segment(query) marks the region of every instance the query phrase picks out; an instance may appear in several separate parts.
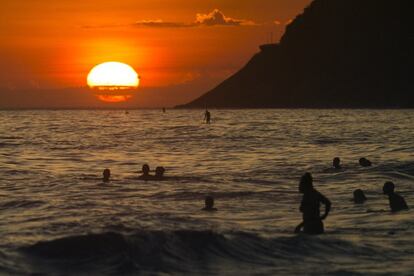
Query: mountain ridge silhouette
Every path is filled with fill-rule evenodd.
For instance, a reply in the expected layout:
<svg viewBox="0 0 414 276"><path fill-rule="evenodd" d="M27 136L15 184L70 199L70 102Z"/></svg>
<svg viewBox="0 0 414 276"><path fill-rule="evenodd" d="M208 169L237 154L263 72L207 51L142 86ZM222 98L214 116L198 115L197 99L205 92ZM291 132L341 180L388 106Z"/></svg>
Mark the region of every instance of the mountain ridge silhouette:
<svg viewBox="0 0 414 276"><path fill-rule="evenodd" d="M357 108L414 108L413 80L414 46L413 17L410 16L409 1L401 0L315 0L286 27L286 31L277 45L266 45L239 71L213 89L187 104L176 106L180 108Z"/></svg>

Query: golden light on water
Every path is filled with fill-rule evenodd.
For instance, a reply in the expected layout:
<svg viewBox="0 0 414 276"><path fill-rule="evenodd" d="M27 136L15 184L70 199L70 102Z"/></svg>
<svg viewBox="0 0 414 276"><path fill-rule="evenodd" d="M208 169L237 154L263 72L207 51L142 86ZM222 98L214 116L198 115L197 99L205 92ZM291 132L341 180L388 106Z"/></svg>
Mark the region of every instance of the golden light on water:
<svg viewBox="0 0 414 276"><path fill-rule="evenodd" d="M100 100L107 102L123 102L131 98L134 90L139 86L139 77L135 70L130 65L119 62L105 62L94 67L89 73L87 77L87 83L89 87L95 91L95 93Z"/></svg>

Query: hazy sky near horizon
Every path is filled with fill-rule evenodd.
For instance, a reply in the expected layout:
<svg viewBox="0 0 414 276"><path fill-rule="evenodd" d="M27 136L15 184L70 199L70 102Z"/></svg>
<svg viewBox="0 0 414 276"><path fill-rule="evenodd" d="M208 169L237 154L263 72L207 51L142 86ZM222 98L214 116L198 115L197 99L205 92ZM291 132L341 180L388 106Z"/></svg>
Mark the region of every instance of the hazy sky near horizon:
<svg viewBox="0 0 414 276"><path fill-rule="evenodd" d="M4 2L0 11L0 86L13 90L26 89L42 89L86 86L86 75L94 65L107 61L119 61L132 65L141 77L141 88L150 87L164 87L186 84L186 93L216 85L244 65L258 49L259 45L268 42L271 31L276 41L280 38L287 22L303 11L310 0L181 0L86 0L82 1L64 0L55 1L45 0L14 0Z"/></svg>

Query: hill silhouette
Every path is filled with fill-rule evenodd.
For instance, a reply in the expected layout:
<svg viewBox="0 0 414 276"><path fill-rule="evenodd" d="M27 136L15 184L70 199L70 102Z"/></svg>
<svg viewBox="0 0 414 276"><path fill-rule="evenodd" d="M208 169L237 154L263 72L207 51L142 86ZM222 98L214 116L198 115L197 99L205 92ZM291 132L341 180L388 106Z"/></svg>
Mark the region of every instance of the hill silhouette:
<svg viewBox="0 0 414 276"><path fill-rule="evenodd" d="M409 7L410 0L315 0L288 26L279 44L265 46L237 73L194 101L178 107L191 108L215 107L220 108L297 108L301 107L318 108L380 108L387 107L414 108L413 79L414 24Z"/></svg>

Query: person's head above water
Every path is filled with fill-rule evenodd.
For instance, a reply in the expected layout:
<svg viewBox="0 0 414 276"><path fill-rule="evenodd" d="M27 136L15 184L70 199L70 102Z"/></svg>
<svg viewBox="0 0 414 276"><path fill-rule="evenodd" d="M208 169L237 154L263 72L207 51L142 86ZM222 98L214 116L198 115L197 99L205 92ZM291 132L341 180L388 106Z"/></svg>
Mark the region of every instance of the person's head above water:
<svg viewBox="0 0 414 276"><path fill-rule="evenodd" d="M148 164L144 164L142 167L142 174L146 176L149 175L150 169L149 165Z"/></svg>
<svg viewBox="0 0 414 276"><path fill-rule="evenodd" d="M161 166L157 166L159 167L156 167L155 174L156 177L161 178L164 176L165 168Z"/></svg>
<svg viewBox="0 0 414 276"><path fill-rule="evenodd" d="M103 181L107 182L108 181L109 181L111 173L109 169L104 169L103 174Z"/></svg>
<svg viewBox="0 0 414 276"><path fill-rule="evenodd" d="M356 189L353 193L353 197L354 203L360 204L364 203L367 199L364 193L361 189Z"/></svg>
<svg viewBox="0 0 414 276"><path fill-rule="evenodd" d="M299 192L304 193L313 189L313 178L311 174L311 173L308 172L303 175L302 176L300 180L299 188Z"/></svg>
<svg viewBox="0 0 414 276"><path fill-rule="evenodd" d="M214 198L211 196L206 196L205 201L205 207L209 209L213 208L214 206Z"/></svg>
<svg viewBox="0 0 414 276"><path fill-rule="evenodd" d="M206 196L205 201L205 208L204 206L203 210L208 211L214 211L218 209L214 208L214 198L211 196Z"/></svg>
<svg viewBox="0 0 414 276"><path fill-rule="evenodd" d="M389 195L394 193L395 186L393 182L389 181L388 181L384 183L383 188L383 193Z"/></svg>
<svg viewBox="0 0 414 276"><path fill-rule="evenodd" d="M337 169L340 169L341 167L340 163L340 159L339 157L335 157L333 160L333 167Z"/></svg>
<svg viewBox="0 0 414 276"><path fill-rule="evenodd" d="M371 161L367 159L364 157L363 157L359 159L359 164L363 167L368 167L372 165Z"/></svg>

